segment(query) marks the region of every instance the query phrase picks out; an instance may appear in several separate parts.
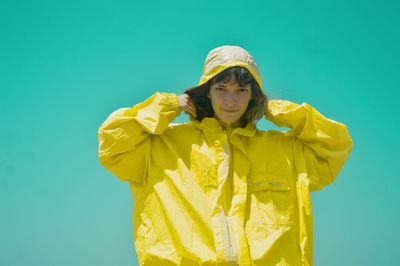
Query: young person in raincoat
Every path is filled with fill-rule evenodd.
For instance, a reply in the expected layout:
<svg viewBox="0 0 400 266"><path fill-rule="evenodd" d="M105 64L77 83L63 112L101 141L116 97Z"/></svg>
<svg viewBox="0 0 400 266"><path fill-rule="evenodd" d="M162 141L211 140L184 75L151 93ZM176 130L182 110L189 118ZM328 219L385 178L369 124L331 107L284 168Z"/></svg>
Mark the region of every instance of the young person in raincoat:
<svg viewBox="0 0 400 266"><path fill-rule="evenodd" d="M308 104L297 104L282 100L268 101L262 90L260 72L252 56L242 48L235 46L221 46L208 53L199 85L187 90L181 95L158 93L131 108L120 109L111 114L99 130L99 157L101 164L121 180L129 182L134 197L133 228L136 251L140 265L312 265L312 217L310 193L332 183L349 155L352 147L352 141L345 125L326 118ZM271 130L266 132L256 128L255 121L264 117L278 126L286 126L292 130L282 132ZM170 124L182 111L190 114L191 123Z"/></svg>

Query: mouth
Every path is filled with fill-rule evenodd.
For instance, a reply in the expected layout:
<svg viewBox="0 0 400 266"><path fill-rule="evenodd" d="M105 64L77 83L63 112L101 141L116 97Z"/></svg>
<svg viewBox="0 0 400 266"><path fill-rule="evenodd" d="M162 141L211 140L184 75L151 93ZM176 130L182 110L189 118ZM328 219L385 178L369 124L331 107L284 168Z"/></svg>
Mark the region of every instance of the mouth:
<svg viewBox="0 0 400 266"><path fill-rule="evenodd" d="M239 110L230 110L222 109L223 112L228 113L235 113Z"/></svg>

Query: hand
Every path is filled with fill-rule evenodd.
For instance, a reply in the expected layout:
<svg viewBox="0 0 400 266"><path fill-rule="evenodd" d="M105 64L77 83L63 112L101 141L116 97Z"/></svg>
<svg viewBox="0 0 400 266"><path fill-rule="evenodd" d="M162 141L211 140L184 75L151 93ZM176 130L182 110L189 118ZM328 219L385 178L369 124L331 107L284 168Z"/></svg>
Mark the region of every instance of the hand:
<svg viewBox="0 0 400 266"><path fill-rule="evenodd" d="M194 103L192 99L187 93L177 96L178 100L179 106L183 112L184 111L187 115L189 113L194 117L196 117L196 109Z"/></svg>

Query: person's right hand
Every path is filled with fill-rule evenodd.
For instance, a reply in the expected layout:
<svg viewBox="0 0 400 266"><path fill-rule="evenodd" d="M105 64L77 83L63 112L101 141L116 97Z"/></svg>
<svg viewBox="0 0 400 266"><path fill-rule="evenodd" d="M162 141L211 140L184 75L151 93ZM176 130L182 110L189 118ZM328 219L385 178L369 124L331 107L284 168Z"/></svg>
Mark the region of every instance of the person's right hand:
<svg viewBox="0 0 400 266"><path fill-rule="evenodd" d="M184 94L177 96L179 105L179 106L183 112L184 111L186 114L189 113L194 117L196 117L196 109L194 103L192 99L188 94L184 93Z"/></svg>

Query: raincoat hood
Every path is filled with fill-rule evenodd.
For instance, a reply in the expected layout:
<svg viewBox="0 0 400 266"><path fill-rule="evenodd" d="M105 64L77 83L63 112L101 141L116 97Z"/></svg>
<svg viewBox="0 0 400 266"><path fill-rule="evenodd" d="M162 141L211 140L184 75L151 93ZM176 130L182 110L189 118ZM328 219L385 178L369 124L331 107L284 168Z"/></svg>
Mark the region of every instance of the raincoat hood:
<svg viewBox="0 0 400 266"><path fill-rule="evenodd" d="M238 46L222 46L214 49L210 51L205 61L203 70L203 74L198 85L201 85L207 82L218 74L225 70L229 68L238 66L246 68L250 72L257 82L260 88L262 89L262 81L260 76L260 72L257 66L253 57L247 51L242 48Z"/></svg>

